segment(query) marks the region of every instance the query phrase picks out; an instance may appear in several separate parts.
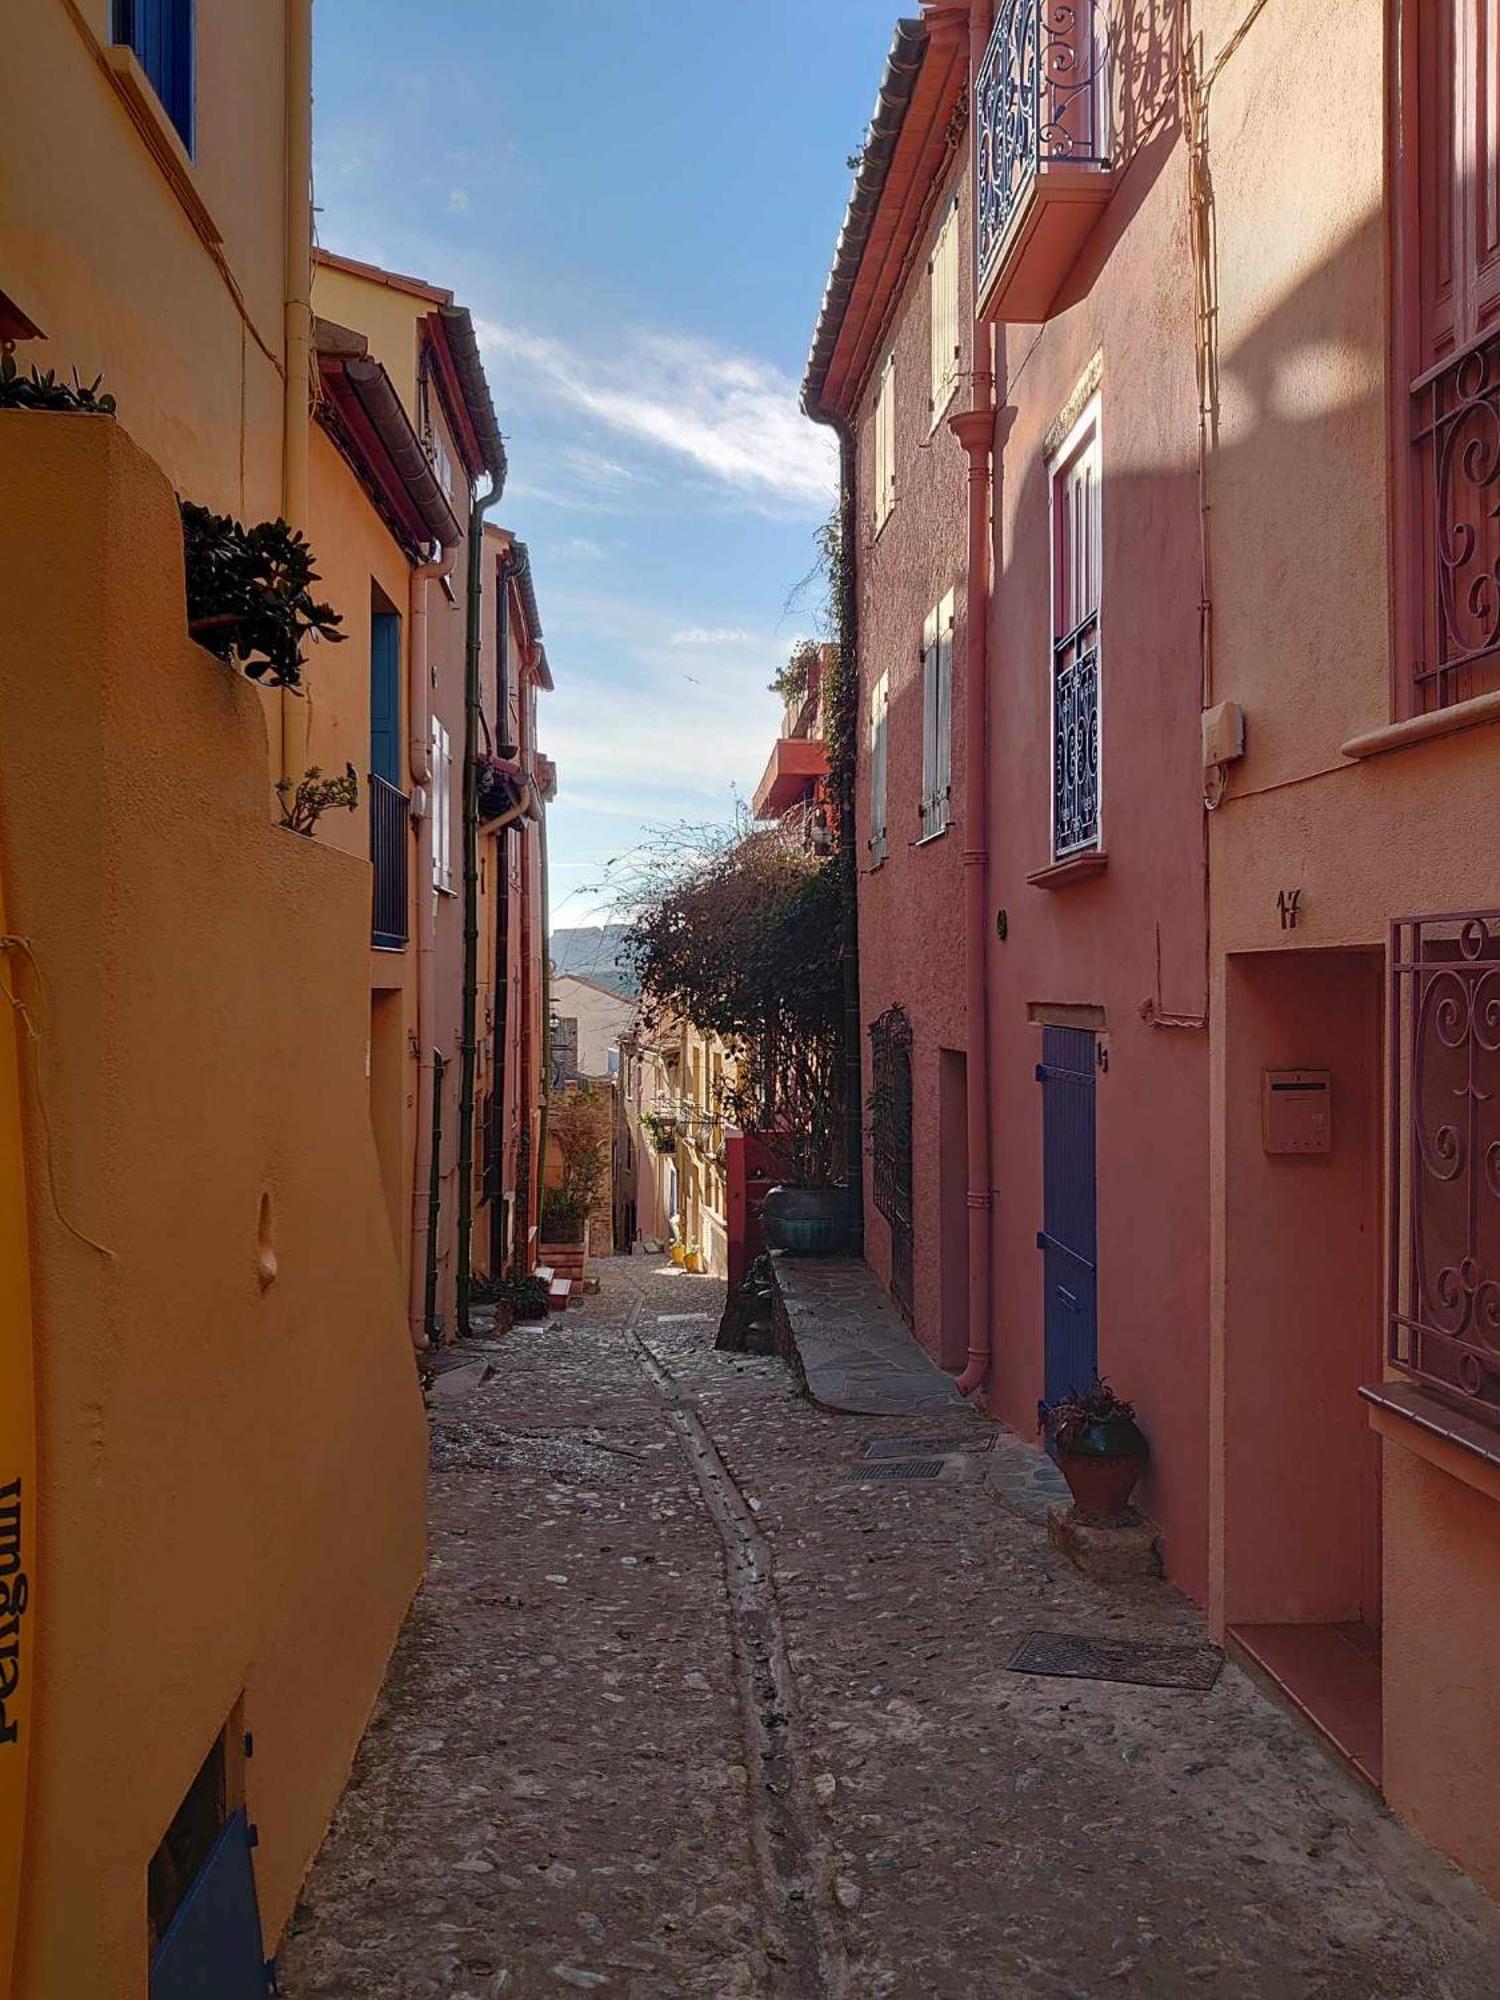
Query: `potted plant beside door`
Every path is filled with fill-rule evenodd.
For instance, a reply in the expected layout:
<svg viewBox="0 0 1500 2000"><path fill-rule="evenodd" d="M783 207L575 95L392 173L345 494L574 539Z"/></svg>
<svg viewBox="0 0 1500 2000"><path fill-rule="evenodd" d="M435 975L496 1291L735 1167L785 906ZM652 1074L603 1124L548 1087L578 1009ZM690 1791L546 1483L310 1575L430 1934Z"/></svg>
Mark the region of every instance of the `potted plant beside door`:
<svg viewBox="0 0 1500 2000"><path fill-rule="evenodd" d="M1118 1398L1102 1378L1097 1377L1087 1390L1073 1389L1053 1403L1040 1405L1040 1425L1050 1435L1079 1516L1092 1523L1115 1525L1124 1517L1133 1491L1149 1456L1148 1442L1136 1423L1133 1404Z"/></svg>

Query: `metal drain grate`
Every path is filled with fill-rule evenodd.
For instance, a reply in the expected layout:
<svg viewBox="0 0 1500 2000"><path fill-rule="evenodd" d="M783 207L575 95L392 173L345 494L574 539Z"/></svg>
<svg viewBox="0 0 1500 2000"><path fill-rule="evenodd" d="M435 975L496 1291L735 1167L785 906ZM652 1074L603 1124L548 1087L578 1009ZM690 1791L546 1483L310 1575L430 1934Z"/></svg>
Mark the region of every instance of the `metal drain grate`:
<svg viewBox="0 0 1500 2000"><path fill-rule="evenodd" d="M944 1469L944 1461L939 1458L912 1458L872 1464L856 1465L849 1470L848 1477L851 1481L862 1483L940 1478Z"/></svg>
<svg viewBox="0 0 1500 2000"><path fill-rule="evenodd" d="M1207 1692L1214 1686L1224 1661L1219 1649L1206 1645L1169 1645L1068 1634L1035 1632L1028 1634L1007 1664L1010 1671L1036 1675L1094 1679L1119 1683Z"/></svg>
<svg viewBox="0 0 1500 2000"><path fill-rule="evenodd" d="M991 1437L959 1437L923 1436L917 1437L883 1438L868 1440L863 1445L861 1455L865 1460L883 1460L940 1454L984 1452L990 1449Z"/></svg>

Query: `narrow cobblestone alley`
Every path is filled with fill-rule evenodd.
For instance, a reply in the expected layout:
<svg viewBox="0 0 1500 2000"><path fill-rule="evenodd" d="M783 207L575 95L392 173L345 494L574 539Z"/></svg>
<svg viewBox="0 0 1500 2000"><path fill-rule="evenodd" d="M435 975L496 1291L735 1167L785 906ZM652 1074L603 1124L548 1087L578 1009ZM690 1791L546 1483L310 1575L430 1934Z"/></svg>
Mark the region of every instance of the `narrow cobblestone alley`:
<svg viewBox="0 0 1500 2000"><path fill-rule="evenodd" d="M1017 1675L1005 1663L1032 1629L1170 1641L1202 1637L1197 1615L1163 1584L1102 1588L1074 1575L1037 1525L1004 1507L980 1478L857 1484L847 1477L865 1440L912 1431L910 1421L829 1416L806 1400L783 1363L713 1351L722 1287L640 1259L604 1266L602 1293L560 1319L489 1345L490 1379L433 1410L430 1566L346 1794L281 1952L282 1994L392 2000L558 1994L948 1996L1404 1996L1480 2000L1498 1990L1500 1922L1479 1893L1405 1833L1230 1665L1209 1694Z"/></svg>

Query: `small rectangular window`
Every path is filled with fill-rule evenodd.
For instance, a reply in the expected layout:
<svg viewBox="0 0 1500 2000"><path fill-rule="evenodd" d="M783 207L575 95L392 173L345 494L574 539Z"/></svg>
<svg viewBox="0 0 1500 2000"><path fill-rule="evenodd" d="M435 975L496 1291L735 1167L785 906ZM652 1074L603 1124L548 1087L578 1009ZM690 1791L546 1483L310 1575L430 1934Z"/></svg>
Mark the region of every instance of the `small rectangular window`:
<svg viewBox="0 0 1500 2000"><path fill-rule="evenodd" d="M922 653L923 685L923 768L921 814L921 835L925 839L945 830L951 819L951 693L955 599L951 589L925 620Z"/></svg>
<svg viewBox="0 0 1500 2000"><path fill-rule="evenodd" d="M891 513L895 495L895 358L893 353L887 358L881 373L876 402L874 425L874 519L877 530Z"/></svg>
<svg viewBox="0 0 1500 2000"><path fill-rule="evenodd" d="M1057 861L1100 845L1100 606L1102 571L1102 525L1099 403L1095 396L1072 431L1053 465L1051 480L1053 574L1052 697L1052 855Z"/></svg>
<svg viewBox="0 0 1500 2000"><path fill-rule="evenodd" d="M431 753L432 773L431 809L433 820L432 863L433 887L445 893L452 893L451 852L452 794L452 771L450 736L443 723L433 716Z"/></svg>
<svg viewBox="0 0 1500 2000"><path fill-rule="evenodd" d="M959 249L958 204L956 195L949 203L929 260L930 304L931 374L929 406L931 422L935 425L948 404L957 385L959 369Z"/></svg>
<svg viewBox="0 0 1500 2000"><path fill-rule="evenodd" d="M889 672L881 674L872 687L869 721L870 825L868 844L872 865L877 865L887 857L887 745L889 702Z"/></svg>
<svg viewBox="0 0 1500 2000"><path fill-rule="evenodd" d="M111 40L129 47L149 79L163 107L190 154L195 148L195 0L113 0Z"/></svg>

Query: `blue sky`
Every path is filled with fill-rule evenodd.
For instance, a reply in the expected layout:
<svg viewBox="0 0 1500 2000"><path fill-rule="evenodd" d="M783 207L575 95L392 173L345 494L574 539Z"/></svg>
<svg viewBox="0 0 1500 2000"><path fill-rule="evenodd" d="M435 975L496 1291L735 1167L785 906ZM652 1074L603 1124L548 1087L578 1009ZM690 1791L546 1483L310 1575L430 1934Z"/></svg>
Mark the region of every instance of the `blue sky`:
<svg viewBox="0 0 1500 2000"><path fill-rule="evenodd" d="M449 286L474 314L510 455L511 481L498 518L529 541L557 693L544 699L541 739L561 765L561 791L550 821L554 923L586 922L600 912L596 884L652 823L725 818L757 781L775 734L778 705L765 684L795 640L811 629L811 605L785 610L835 492L834 442L797 413L797 388L850 181L846 158L862 141L895 14L887 0L543 0L317 0L315 173L320 243Z"/></svg>

